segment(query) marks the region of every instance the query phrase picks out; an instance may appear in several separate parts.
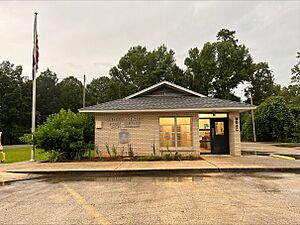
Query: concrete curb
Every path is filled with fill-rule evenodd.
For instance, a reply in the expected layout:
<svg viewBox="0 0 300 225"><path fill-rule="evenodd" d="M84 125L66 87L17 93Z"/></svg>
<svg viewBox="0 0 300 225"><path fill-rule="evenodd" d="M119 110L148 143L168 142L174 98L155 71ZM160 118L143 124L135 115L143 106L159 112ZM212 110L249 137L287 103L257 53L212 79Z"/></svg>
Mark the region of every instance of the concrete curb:
<svg viewBox="0 0 300 225"><path fill-rule="evenodd" d="M90 169L80 169L58 170L8 170L5 172L16 173L41 174L88 174L86 173L96 174L100 176L131 176L154 175L174 175L187 174L206 173L215 172L213 173L224 172L291 172L295 173L296 172L300 172L300 167L294 167L290 168L284 167L268 167L248 168L243 168L188 168L180 169L176 168L158 169L144 169L122 170L112 170Z"/></svg>

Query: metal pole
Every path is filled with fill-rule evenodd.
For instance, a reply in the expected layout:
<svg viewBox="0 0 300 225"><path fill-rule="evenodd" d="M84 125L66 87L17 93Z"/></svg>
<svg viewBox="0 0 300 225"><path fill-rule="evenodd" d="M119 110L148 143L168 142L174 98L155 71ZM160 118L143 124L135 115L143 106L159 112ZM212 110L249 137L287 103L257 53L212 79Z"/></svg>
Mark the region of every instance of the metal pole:
<svg viewBox="0 0 300 225"><path fill-rule="evenodd" d="M254 111L252 108L251 112L252 122L253 137L253 141L256 142L256 135L255 122L254 115ZM250 96L251 105L253 105L253 101L252 94Z"/></svg>
<svg viewBox="0 0 300 225"><path fill-rule="evenodd" d="M32 98L32 130L31 128L32 134L32 142L33 140L33 134L35 131L36 110L36 63L38 62L35 62L33 66L33 70L32 71L33 75ZM33 47L34 60L37 60L35 59L36 55L36 41L37 23L37 13L35 13L34 24L34 49ZM31 152L31 157L30 161L34 161L35 157L35 151L34 143L32 143Z"/></svg>
<svg viewBox="0 0 300 225"><path fill-rule="evenodd" d="M83 107L85 107L85 85L86 81L86 77L84 74L84 78L83 91Z"/></svg>

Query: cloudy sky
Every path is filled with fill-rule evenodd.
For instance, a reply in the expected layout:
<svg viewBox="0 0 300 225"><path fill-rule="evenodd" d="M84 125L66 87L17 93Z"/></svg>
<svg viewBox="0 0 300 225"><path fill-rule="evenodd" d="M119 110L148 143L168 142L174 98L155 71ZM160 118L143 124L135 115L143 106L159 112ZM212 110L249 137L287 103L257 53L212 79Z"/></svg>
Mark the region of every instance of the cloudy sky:
<svg viewBox="0 0 300 225"><path fill-rule="evenodd" d="M38 12L38 27L40 51L40 71L49 68L57 73L60 78L72 75L79 77L86 73L89 83L93 78L103 75L107 75L110 68L115 65L130 47L137 45L145 45L149 51L164 43L175 52L178 65L184 69L183 63L189 49L193 47L202 47L206 41L215 41L217 32L223 28L237 31L236 37L249 48L255 62L266 61L274 72L276 82L283 85L290 84L290 69L296 62L296 52L300 50L300 1L281 1L247 2L229 1L217 2L213 1L183 2L177 1L157 2L135 1L127 2L123 1L103 2L97 1L33 2L27 1L25 2L0 2L0 61L7 60L13 63L23 65L23 75L31 76L33 12Z"/></svg>

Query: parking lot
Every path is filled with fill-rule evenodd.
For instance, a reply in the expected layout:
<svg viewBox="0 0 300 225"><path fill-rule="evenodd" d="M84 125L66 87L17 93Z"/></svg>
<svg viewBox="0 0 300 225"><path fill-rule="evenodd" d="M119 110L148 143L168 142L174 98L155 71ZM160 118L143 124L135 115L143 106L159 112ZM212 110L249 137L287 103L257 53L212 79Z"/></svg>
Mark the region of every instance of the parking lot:
<svg viewBox="0 0 300 225"><path fill-rule="evenodd" d="M10 183L0 187L1 211L0 224L7 224L300 224L300 174L292 173L209 173L201 174L186 175L178 177L163 177L159 176L151 177L98 177L97 174L83 175L54 176Z"/></svg>

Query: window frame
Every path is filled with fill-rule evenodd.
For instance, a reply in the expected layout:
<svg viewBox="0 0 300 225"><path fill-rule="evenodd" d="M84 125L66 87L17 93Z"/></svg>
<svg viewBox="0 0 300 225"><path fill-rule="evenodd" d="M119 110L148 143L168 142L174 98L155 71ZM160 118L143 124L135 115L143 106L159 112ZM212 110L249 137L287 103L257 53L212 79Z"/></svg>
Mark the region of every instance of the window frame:
<svg viewBox="0 0 300 225"><path fill-rule="evenodd" d="M160 124L160 119L165 118L173 118L174 120L174 132L170 132L172 136L172 134L174 134L174 138L175 146L173 147L168 147L171 148L176 148L174 149L183 148L192 148L193 146L193 117L191 116L161 116L163 117L158 117L159 131L159 147L162 148L167 148L167 146L163 146L161 145L161 141L160 136L161 138L161 134L165 133L161 131L161 126L165 126ZM191 146L178 146L178 134L180 134L184 132L178 132L177 122L177 118L188 118L190 119L190 123L188 124L179 124L182 125L189 125L190 127L190 132L185 132L185 133L189 133L191 137ZM170 126L169 123L168 125Z"/></svg>

